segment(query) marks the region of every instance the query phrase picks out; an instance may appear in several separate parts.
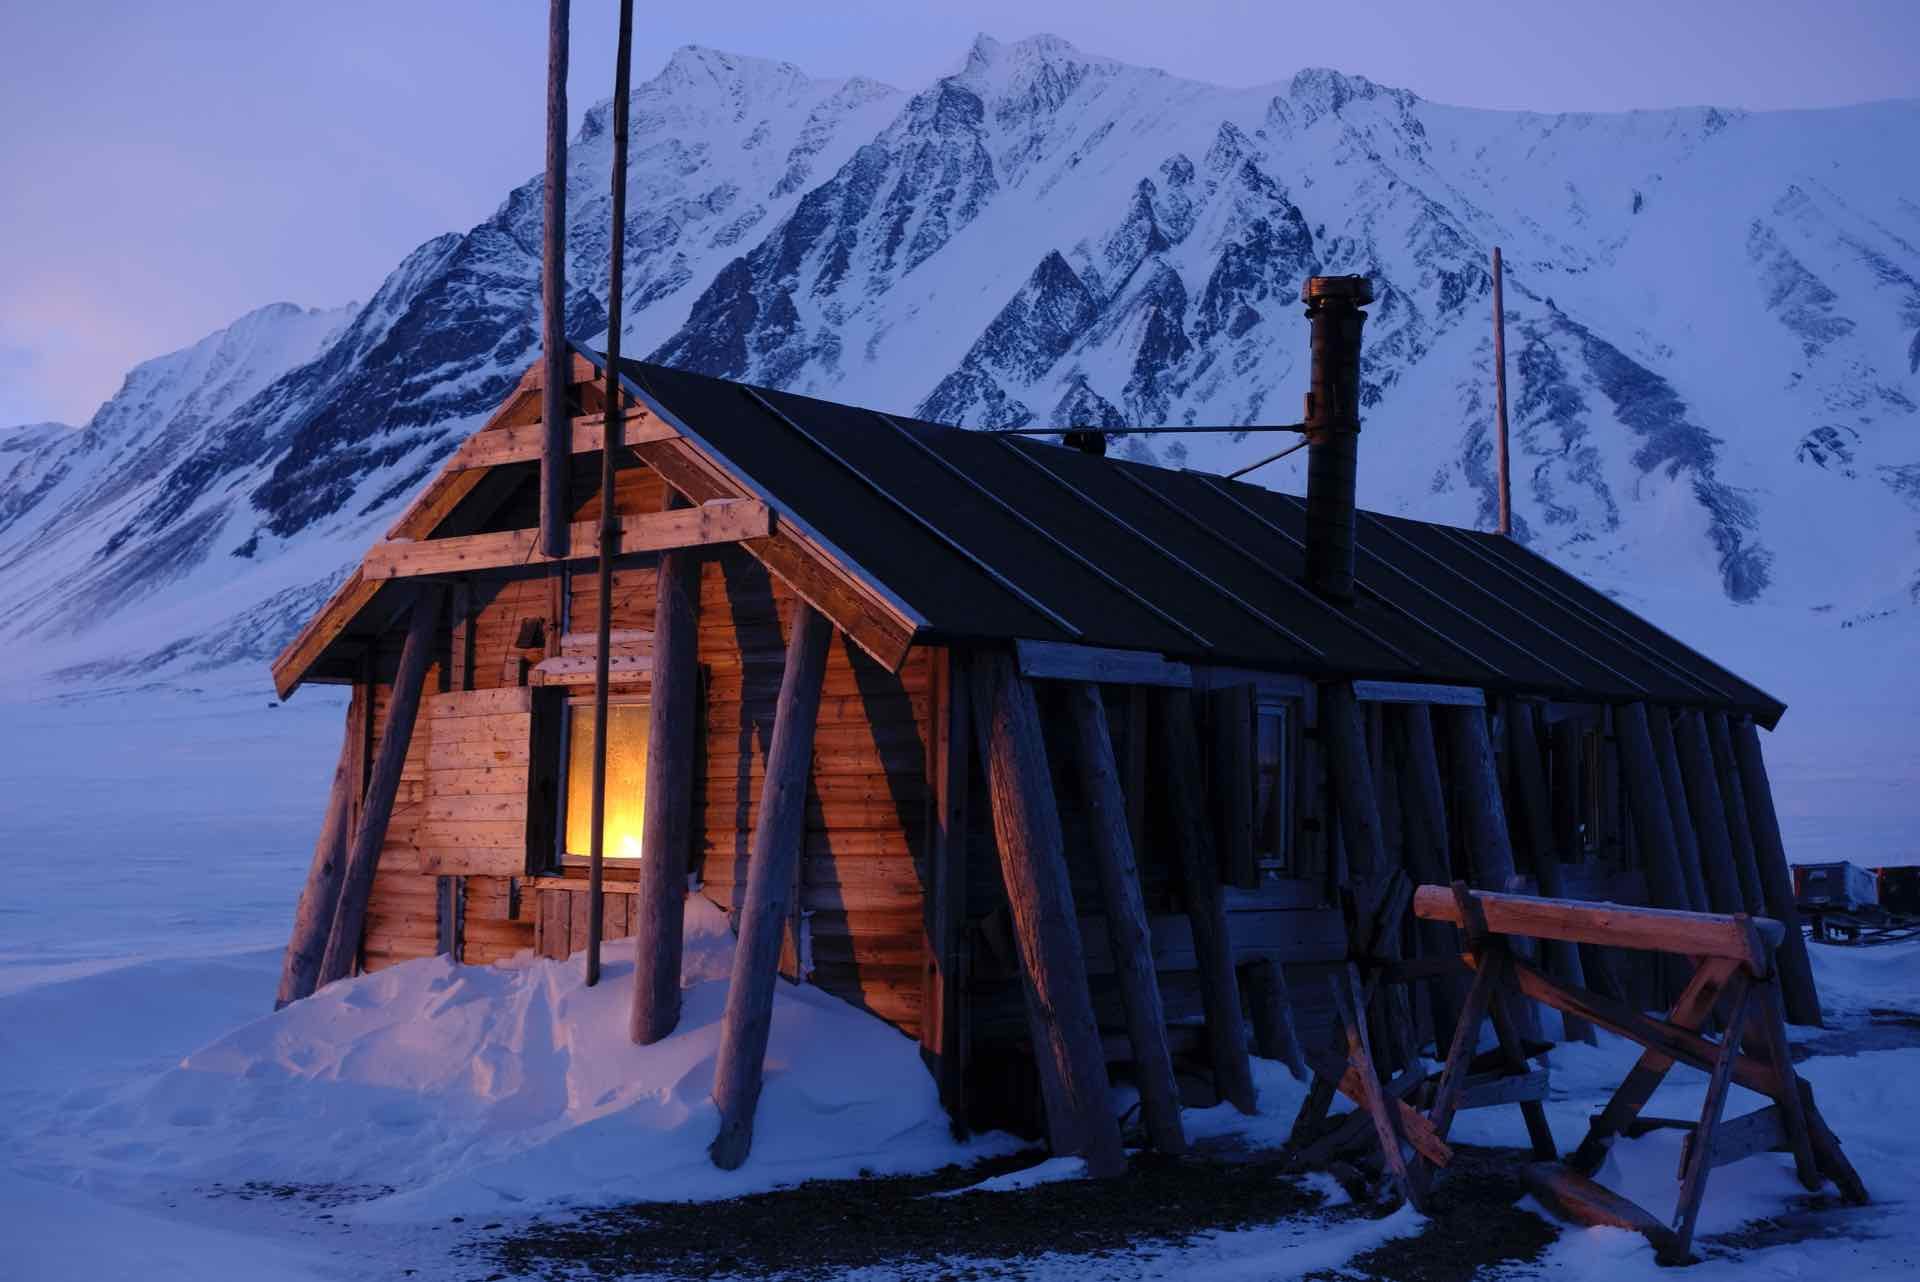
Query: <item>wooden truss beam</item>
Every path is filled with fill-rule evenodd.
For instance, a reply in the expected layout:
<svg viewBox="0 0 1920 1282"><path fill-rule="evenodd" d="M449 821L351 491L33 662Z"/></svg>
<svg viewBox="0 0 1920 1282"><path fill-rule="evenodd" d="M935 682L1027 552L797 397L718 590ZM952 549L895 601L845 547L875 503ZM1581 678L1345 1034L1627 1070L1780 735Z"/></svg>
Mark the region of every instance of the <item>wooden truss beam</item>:
<svg viewBox="0 0 1920 1282"><path fill-rule="evenodd" d="M597 555L599 540L598 522L574 523L568 558L552 558L539 551L539 529L524 529L411 542L389 540L369 550L361 571L366 578L376 580L508 568ZM623 554L657 551L769 537L773 531L772 509L756 499L719 500L699 507L623 517L619 519L619 547Z"/></svg>
<svg viewBox="0 0 1920 1282"><path fill-rule="evenodd" d="M1772 919L1730 915L1700 914L1671 910L1487 892L1474 892L1489 930L1495 933L1727 959L1745 964L1756 976L1767 973L1773 948L1779 944L1784 928ZM1418 918L1461 924L1460 912L1449 887L1426 885L1414 892L1413 908Z"/></svg>
<svg viewBox="0 0 1920 1282"><path fill-rule="evenodd" d="M541 457L545 428L544 421L481 431L468 438L455 452L446 466L452 471L488 468L502 465L536 461ZM678 438L679 432L645 411L627 412L618 443L629 447L648 442ZM605 414L575 416L571 421L571 452L576 455L600 452L605 442Z"/></svg>

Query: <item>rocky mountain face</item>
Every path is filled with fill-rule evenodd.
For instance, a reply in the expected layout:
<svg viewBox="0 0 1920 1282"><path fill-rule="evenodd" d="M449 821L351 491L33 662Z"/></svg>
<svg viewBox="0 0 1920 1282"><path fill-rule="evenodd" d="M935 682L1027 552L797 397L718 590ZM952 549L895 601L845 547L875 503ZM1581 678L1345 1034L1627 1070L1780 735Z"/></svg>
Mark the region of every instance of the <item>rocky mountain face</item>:
<svg viewBox="0 0 1920 1282"><path fill-rule="evenodd" d="M1223 89L1088 55L1048 36L1005 46L982 37L951 74L910 95L868 80L818 81L787 65L686 48L633 96L626 348L683 367L972 426L1277 424L1298 419L1307 352L1298 286L1311 273L1366 272L1377 294L1366 330L1362 502L1431 519L1490 526L1494 507L1488 249L1504 253L1518 537L1634 602L1654 591L1714 606L1786 606L1850 624L1912 617L1920 588L1920 174L1897 159L1920 145L1920 103L1756 115L1704 108L1604 116L1460 110L1325 69L1253 89ZM324 313L269 306L187 350L140 366L85 428L0 432L0 634L69 677L203 680L258 668L537 353L540 182L533 179L477 227L421 245L366 304ZM607 106L591 111L569 157L569 332L596 343L605 331ZM1285 436L1125 437L1119 448L1139 458L1224 472L1279 448ZM1254 475L1282 489L1301 485L1298 458Z"/></svg>

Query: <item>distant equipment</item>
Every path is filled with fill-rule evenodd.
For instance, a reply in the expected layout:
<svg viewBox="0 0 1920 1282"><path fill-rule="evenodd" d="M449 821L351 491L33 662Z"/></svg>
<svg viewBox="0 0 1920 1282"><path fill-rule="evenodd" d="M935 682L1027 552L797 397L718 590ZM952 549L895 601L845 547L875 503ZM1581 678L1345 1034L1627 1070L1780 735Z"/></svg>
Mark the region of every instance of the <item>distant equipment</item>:
<svg viewBox="0 0 1920 1282"><path fill-rule="evenodd" d="M1879 906L1877 882L1873 874L1866 869L1845 861L1795 866L1795 903L1804 912L1849 912Z"/></svg>

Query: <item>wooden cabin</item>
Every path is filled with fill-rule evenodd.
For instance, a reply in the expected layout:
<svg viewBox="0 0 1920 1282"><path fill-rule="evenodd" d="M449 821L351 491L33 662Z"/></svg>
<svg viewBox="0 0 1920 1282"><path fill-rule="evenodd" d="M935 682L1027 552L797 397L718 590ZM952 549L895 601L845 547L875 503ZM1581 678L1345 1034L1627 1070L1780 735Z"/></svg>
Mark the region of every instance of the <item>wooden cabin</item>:
<svg viewBox="0 0 1920 1282"><path fill-rule="evenodd" d="M1315 330L1308 498L1012 435L960 430L630 361L613 371L582 349L570 365L572 557L538 553L543 382L536 364L272 664L281 696L314 681L353 689L335 795L308 896L332 923L334 974L443 953L468 964L577 953L588 939L585 761L608 735L605 936L635 933L645 865L740 915L783 693L802 615L830 627L790 854L794 885L766 891L781 914L781 973L851 1001L919 1041L958 1126L1049 1124L1034 1105L1165 1054L1186 1097L1249 1100L1246 1047L1280 1054L1287 1013L1305 1030L1326 1023L1326 969L1348 956L1355 913L1394 868L1416 880L1792 918L1791 892L1755 733L1782 716L1780 703L1511 539L1353 509L1363 292L1323 277L1306 291ZM599 450L610 436L618 453L608 726L593 718ZM1651 1004L1663 977L1625 952L1563 944L1548 964ZM334 909L322 862L371 872L364 905ZM1818 1020L1804 951L1784 962L1793 1018ZM606 422L606 379L618 375L629 410ZM1408 929L1407 950L1453 946ZM684 630L670 666L663 628Z"/></svg>

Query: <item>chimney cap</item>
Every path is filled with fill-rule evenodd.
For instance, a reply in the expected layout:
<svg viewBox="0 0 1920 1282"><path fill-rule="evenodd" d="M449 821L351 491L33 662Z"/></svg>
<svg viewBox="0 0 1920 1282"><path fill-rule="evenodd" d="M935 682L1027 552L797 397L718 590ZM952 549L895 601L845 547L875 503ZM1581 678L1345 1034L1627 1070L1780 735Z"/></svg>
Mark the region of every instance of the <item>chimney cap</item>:
<svg viewBox="0 0 1920 1282"><path fill-rule="evenodd" d="M1341 276L1315 276L1307 278L1302 287L1302 302L1311 305L1319 301L1343 301L1355 306L1363 306L1373 302L1373 294L1369 278L1362 275L1345 275Z"/></svg>

